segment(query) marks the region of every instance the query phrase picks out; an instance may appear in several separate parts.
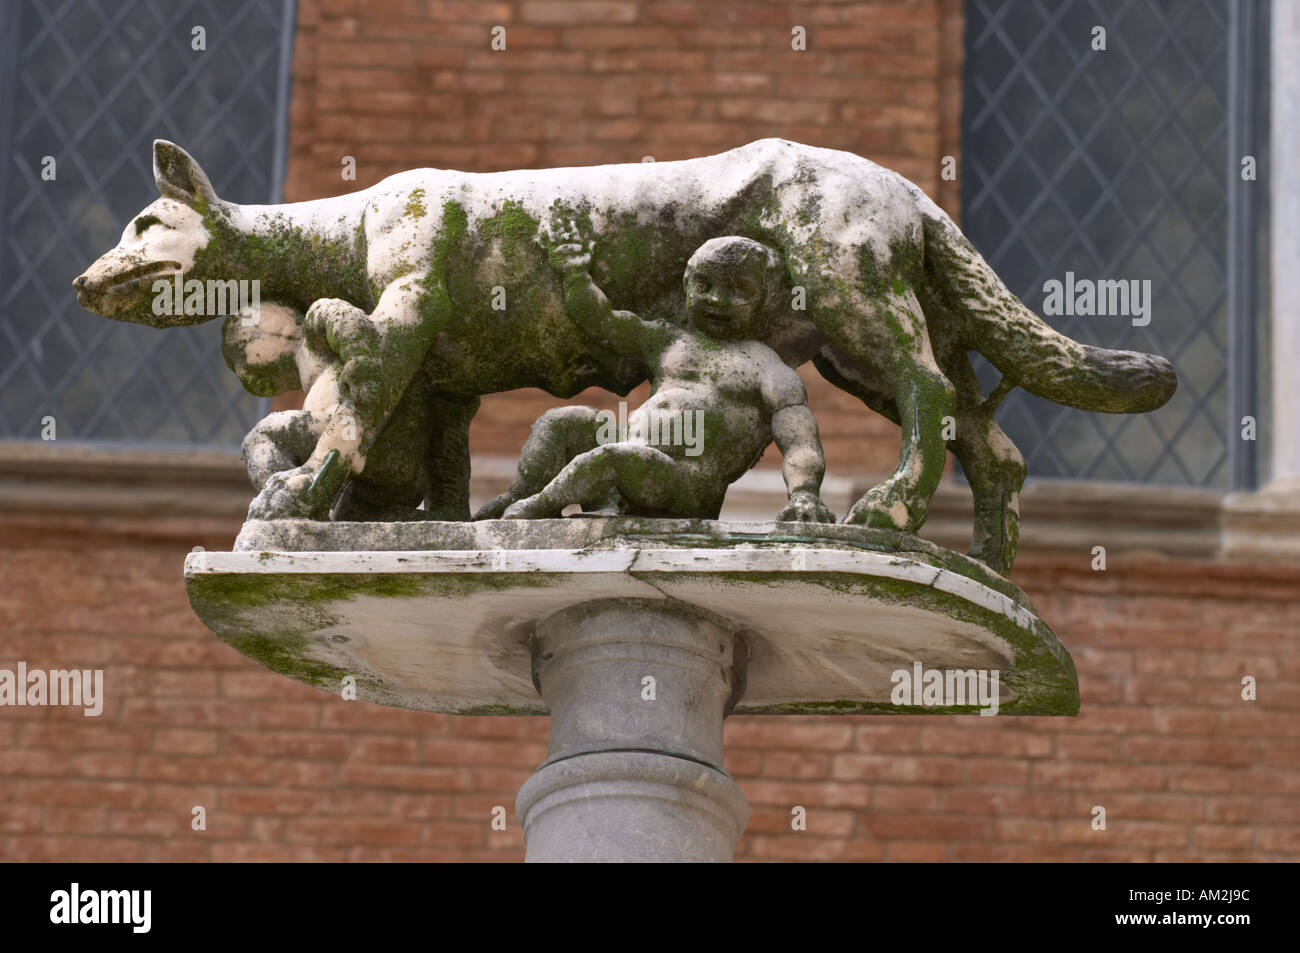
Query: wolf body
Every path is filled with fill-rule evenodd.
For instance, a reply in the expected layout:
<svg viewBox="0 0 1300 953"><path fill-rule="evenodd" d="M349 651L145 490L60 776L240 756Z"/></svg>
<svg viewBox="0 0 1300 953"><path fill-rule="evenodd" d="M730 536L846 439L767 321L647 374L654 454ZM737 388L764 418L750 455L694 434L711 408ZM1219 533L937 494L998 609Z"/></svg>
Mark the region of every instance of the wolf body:
<svg viewBox="0 0 1300 953"><path fill-rule="evenodd" d="M562 398L594 385L625 395L647 371L617 348L595 346L564 313L561 288L536 237L557 210L577 217L595 245L591 273L614 307L661 319L683 312L682 274L690 253L711 237L740 234L779 251L790 297L774 304L767 342L792 367L811 361L826 378L901 426L902 447L896 472L856 502L844 520L909 533L922 526L949 449L962 461L976 502L972 554L1003 573L1012 566L1018 533L1017 496L1025 475L1023 459L992 418L996 403L1014 384L1059 403L1097 412L1143 412L1165 404L1177 384L1170 364L1157 356L1085 346L1055 331L1016 298L935 203L903 176L853 154L768 138L718 155L683 161L486 173L425 169L396 174L365 190L335 198L273 206L238 205L219 199L196 161L173 143L155 142L155 175L161 198L129 223L121 241L74 282L83 306L109 317L163 326L189 325L216 315L154 315L148 289L158 279L260 279L261 299L298 316L284 340L297 334L333 360L331 390L284 459L296 468L263 476L249 516L378 518L421 502L434 518L468 519L468 426L481 394L534 386ZM227 358L256 393L300 386L282 352L270 368L228 351ZM341 466L350 480L342 501L309 493L327 466ZM1005 376L993 395L983 395L969 360L971 350L985 355Z"/></svg>

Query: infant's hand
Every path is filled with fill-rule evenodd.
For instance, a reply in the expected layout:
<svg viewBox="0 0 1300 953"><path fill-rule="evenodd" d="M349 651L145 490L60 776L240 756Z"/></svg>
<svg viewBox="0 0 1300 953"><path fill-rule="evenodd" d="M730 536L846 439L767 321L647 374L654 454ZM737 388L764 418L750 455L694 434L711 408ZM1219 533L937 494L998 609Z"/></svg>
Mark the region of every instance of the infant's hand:
<svg viewBox="0 0 1300 953"><path fill-rule="evenodd" d="M549 262L552 268L560 274L564 274L574 271L587 270L591 262L591 243L567 243L555 247L549 254Z"/></svg>
<svg viewBox="0 0 1300 953"><path fill-rule="evenodd" d="M798 490L790 495L788 503L776 516L777 521L827 523L834 523L837 519L817 494L807 490Z"/></svg>
<svg viewBox="0 0 1300 953"><path fill-rule="evenodd" d="M544 231L538 235L539 244L548 252L549 264L555 271L562 274L577 270L585 270L590 266L593 241L583 239L577 224L573 219L557 219L549 233Z"/></svg>

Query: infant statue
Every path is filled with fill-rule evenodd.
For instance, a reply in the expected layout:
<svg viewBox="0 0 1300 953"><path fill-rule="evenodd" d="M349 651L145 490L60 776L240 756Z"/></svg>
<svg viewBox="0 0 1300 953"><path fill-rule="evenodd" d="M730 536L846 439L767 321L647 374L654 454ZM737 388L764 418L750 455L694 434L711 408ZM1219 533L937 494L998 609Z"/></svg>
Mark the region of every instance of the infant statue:
<svg viewBox="0 0 1300 953"><path fill-rule="evenodd" d="M767 328L767 310L783 290L777 253L757 241L737 236L716 237L702 244L690 258L684 274L685 312L680 322L644 319L629 311L614 310L590 274L592 243L582 240L576 223L569 220L539 238L563 284L563 300L568 317L594 339L644 362L652 388L649 399L627 417L626 433L619 433L609 412L584 405L550 409L536 421L521 454L516 477L508 491L481 507L474 519L554 518L573 503L588 511L607 509L626 515L717 519L729 486L754 465L774 440L781 452L788 499L777 520L831 523L836 519L820 498L825 459L800 376L761 340Z"/></svg>

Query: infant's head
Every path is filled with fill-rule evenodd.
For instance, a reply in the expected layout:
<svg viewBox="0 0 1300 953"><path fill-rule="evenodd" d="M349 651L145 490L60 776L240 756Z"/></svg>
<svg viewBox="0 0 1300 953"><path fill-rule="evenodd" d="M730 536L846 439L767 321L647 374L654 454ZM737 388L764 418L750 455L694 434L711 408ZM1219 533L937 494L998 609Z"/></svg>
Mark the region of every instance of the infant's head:
<svg viewBox="0 0 1300 953"><path fill-rule="evenodd" d="M729 340L762 339L768 330L768 314L772 303L781 293L781 269L777 254L765 245L750 239L737 236L725 236L708 240L696 250L688 262L684 277L688 326L715 338Z"/></svg>

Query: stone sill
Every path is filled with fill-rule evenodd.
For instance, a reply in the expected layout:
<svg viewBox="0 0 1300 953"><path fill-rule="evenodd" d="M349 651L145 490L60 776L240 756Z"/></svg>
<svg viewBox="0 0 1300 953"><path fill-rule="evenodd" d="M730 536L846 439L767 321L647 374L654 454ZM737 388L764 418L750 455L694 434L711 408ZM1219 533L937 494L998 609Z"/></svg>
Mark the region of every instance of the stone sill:
<svg viewBox="0 0 1300 953"><path fill-rule="evenodd" d="M0 515L6 518L15 514L131 518L243 519L253 492L238 453L210 450L163 451L81 444L21 442L0 442Z"/></svg>
<svg viewBox="0 0 1300 953"><path fill-rule="evenodd" d="M1033 481L1022 492L1022 554L1079 556L1105 544L1108 555L1195 561L1300 565L1300 485L1275 485L1254 493L1225 493L1203 489L1093 482ZM237 454L219 451L173 451L55 443L0 442L0 521L39 525L157 523L157 534L198 521L227 524L237 531L253 493ZM945 480L933 500L929 519L920 536L961 552L968 547L971 520L970 495L965 487ZM753 470L730 490L722 518L735 520L770 520L784 502L784 487L778 469ZM513 458L491 457L474 460L472 503L477 505L504 489L515 471ZM823 495L831 509L841 516L872 479L826 478Z"/></svg>

